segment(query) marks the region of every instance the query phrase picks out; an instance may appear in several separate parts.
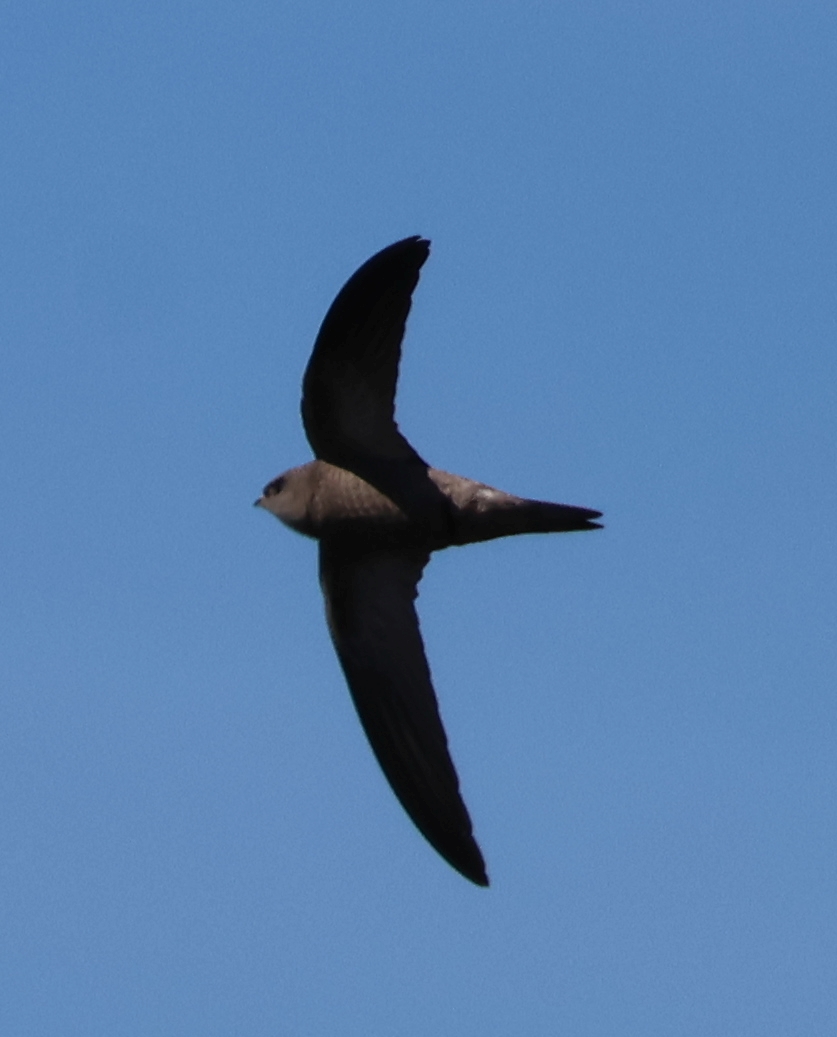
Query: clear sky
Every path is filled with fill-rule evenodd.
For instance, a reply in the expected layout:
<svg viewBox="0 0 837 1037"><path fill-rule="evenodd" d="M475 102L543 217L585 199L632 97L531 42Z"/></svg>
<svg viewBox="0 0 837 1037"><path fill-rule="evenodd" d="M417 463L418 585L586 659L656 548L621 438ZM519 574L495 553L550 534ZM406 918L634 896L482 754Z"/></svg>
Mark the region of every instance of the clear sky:
<svg viewBox="0 0 837 1037"><path fill-rule="evenodd" d="M11 0L0 7L0 342L0 623L0 1032L15 1037L427 1037L766 1037L829 1037L837 1031L837 535L837 6L828 2L422 2ZM300 378L322 316L341 283L375 250L412 233L433 239L406 337L398 411L402 430L431 463L517 493L603 509L604 532L501 541L436 555L422 582L419 609L444 718L493 886L478 890L450 869L419 836L391 794L364 740L324 627L313 546L251 506L266 481L310 456L298 415Z"/></svg>

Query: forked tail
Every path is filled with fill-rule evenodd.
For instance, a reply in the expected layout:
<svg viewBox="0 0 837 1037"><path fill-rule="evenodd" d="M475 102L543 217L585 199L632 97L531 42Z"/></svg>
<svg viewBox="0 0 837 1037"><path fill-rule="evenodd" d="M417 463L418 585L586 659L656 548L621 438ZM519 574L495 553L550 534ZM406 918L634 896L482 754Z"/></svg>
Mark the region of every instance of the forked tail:
<svg viewBox="0 0 837 1037"><path fill-rule="evenodd" d="M462 544L521 534L579 531L603 528L594 520L601 517L601 512L587 508L519 498L493 489L490 494L480 493L456 510L457 541Z"/></svg>

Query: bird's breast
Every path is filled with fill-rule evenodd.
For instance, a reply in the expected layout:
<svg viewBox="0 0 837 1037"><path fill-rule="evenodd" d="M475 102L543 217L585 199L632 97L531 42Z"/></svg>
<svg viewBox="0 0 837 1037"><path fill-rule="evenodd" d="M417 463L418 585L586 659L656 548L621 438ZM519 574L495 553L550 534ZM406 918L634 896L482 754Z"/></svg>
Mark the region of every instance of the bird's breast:
<svg viewBox="0 0 837 1037"><path fill-rule="evenodd" d="M429 548L444 537L447 521L446 513L447 501L428 480L429 493L422 493L422 484L413 488L408 480L404 487L399 486L390 492L385 492L353 472L321 462L315 462L318 468L315 488L310 501L309 518L313 531L310 535L320 537L337 537L377 545L421 545Z"/></svg>

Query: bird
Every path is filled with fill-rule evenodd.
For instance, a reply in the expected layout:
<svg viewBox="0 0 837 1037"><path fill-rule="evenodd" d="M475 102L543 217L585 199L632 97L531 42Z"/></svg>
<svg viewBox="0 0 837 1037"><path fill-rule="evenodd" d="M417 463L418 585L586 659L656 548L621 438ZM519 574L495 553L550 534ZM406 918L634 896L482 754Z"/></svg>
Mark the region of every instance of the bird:
<svg viewBox="0 0 837 1037"><path fill-rule="evenodd" d="M415 607L419 581L433 551L517 534L578 531L601 528L597 510L518 497L476 481L431 467L400 432L395 419L395 395L405 327L422 266L429 256L430 240L412 235L381 250L360 266L335 297L321 325L302 382L301 417L315 460L288 470L267 484L256 503L295 531L319 542L319 574L329 632L366 737L396 797L423 836L454 869L478 886L489 886L486 868L461 791L438 706Z"/></svg>

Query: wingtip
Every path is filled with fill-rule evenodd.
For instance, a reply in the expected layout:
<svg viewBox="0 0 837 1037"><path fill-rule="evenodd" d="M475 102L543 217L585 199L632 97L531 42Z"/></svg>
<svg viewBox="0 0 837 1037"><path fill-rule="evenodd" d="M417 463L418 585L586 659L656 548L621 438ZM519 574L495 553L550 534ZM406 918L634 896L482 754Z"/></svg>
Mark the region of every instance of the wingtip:
<svg viewBox="0 0 837 1037"><path fill-rule="evenodd" d="M467 845L459 847L456 853L445 852L438 844L434 844L436 849L442 854L449 864L464 877L476 885L484 888L489 887L490 883L482 853L476 841L471 837L468 841Z"/></svg>
<svg viewBox="0 0 837 1037"><path fill-rule="evenodd" d="M486 873L483 872L483 874L479 876L471 878L471 881L476 885L482 888L490 888L490 881Z"/></svg>
<svg viewBox="0 0 837 1037"><path fill-rule="evenodd" d="M381 251L383 252L396 251L403 249L415 249L424 254L422 264L429 254L431 246L431 240L426 238L421 235L413 235L396 242Z"/></svg>
<svg viewBox="0 0 837 1037"><path fill-rule="evenodd" d="M413 253L417 252L422 255L422 266L429 254L431 245L431 240L421 235L411 235L411 236L401 239L382 249L377 255L387 254L391 256L400 253Z"/></svg>
<svg viewBox="0 0 837 1037"><path fill-rule="evenodd" d="M459 864L455 863L447 858L449 864L451 864L458 873L478 887L485 888L490 887L490 881L484 866L477 867Z"/></svg>

